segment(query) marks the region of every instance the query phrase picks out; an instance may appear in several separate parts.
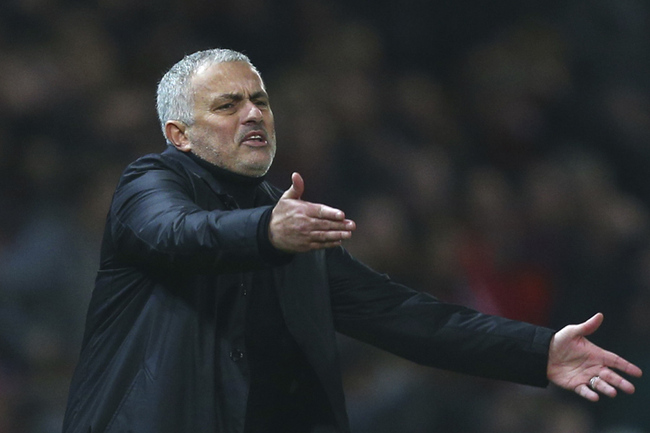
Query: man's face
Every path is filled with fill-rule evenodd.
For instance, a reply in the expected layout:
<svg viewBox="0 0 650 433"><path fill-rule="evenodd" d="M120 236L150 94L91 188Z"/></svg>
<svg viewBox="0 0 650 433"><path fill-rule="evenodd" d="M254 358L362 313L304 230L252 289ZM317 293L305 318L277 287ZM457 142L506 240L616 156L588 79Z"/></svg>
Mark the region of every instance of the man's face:
<svg viewBox="0 0 650 433"><path fill-rule="evenodd" d="M202 68L192 77L192 88L194 92L194 124L187 128L186 134L191 144L191 151L208 162L236 173L253 177L263 176L271 166L276 150L276 143L273 114L270 108L269 99L260 76L246 62L226 62Z"/></svg>

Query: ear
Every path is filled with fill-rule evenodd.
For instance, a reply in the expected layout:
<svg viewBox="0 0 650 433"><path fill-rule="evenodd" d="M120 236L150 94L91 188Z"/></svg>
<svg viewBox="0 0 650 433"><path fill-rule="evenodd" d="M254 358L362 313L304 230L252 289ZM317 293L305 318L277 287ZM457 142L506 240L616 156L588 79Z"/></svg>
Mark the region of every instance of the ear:
<svg viewBox="0 0 650 433"><path fill-rule="evenodd" d="M188 152L192 149L191 143L186 134L188 126L182 122L173 120L171 121L167 121L165 125L165 135L168 140L179 150L184 152Z"/></svg>

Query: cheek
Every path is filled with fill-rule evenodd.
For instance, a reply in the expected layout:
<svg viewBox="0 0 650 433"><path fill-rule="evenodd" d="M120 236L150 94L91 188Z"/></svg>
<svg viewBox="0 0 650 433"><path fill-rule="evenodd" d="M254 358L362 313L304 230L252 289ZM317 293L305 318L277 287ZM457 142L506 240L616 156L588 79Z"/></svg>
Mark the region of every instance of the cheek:
<svg viewBox="0 0 650 433"><path fill-rule="evenodd" d="M200 135L204 142L208 143L213 146L218 147L231 146L235 140L236 128L224 125L211 125L202 129Z"/></svg>
<svg viewBox="0 0 650 433"><path fill-rule="evenodd" d="M270 129L274 129L274 116L272 111L270 111L267 113L267 117L265 118L265 122L268 128Z"/></svg>

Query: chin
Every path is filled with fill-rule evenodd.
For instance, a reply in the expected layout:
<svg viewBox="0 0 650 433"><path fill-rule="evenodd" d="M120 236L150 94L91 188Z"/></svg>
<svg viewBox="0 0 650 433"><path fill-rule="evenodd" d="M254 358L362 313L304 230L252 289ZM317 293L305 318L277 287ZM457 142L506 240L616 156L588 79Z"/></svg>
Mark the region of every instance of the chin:
<svg viewBox="0 0 650 433"><path fill-rule="evenodd" d="M259 177L263 176L267 173L271 166L272 161L264 161L257 164L253 163L241 168L249 174L246 175L253 177Z"/></svg>
<svg viewBox="0 0 650 433"><path fill-rule="evenodd" d="M249 166L241 167L236 171L240 174L251 177L261 177L265 175L268 171L271 165L265 165L263 166Z"/></svg>
<svg viewBox="0 0 650 433"><path fill-rule="evenodd" d="M268 171L270 167L268 167L260 170L256 170L256 171L251 173L250 176L253 177L261 177L265 175Z"/></svg>

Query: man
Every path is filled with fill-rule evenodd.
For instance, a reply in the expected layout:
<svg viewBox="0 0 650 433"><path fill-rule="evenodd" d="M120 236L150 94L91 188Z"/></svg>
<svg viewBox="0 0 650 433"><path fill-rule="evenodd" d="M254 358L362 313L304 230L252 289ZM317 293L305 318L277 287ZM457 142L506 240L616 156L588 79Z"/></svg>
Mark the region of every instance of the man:
<svg viewBox="0 0 650 433"><path fill-rule="evenodd" d="M246 56L236 52L218 49L194 53L172 67L162 79L158 89L158 113L169 147L160 154L145 156L129 166L121 177L108 215L96 285L89 308L80 361L72 381L63 432L349 432L334 332L338 331L420 363L474 375L540 386L550 381L595 402L601 394L616 396L616 388L631 394L635 387L611 369L639 377L641 369L585 339L603 322L600 313L581 325L568 326L556 333L548 329L486 315L458 306L443 303L391 281L352 258L340 244L354 232L355 224L338 209L301 200L305 182L294 172L291 187L282 194L263 180L276 152L274 120L262 78Z"/></svg>

